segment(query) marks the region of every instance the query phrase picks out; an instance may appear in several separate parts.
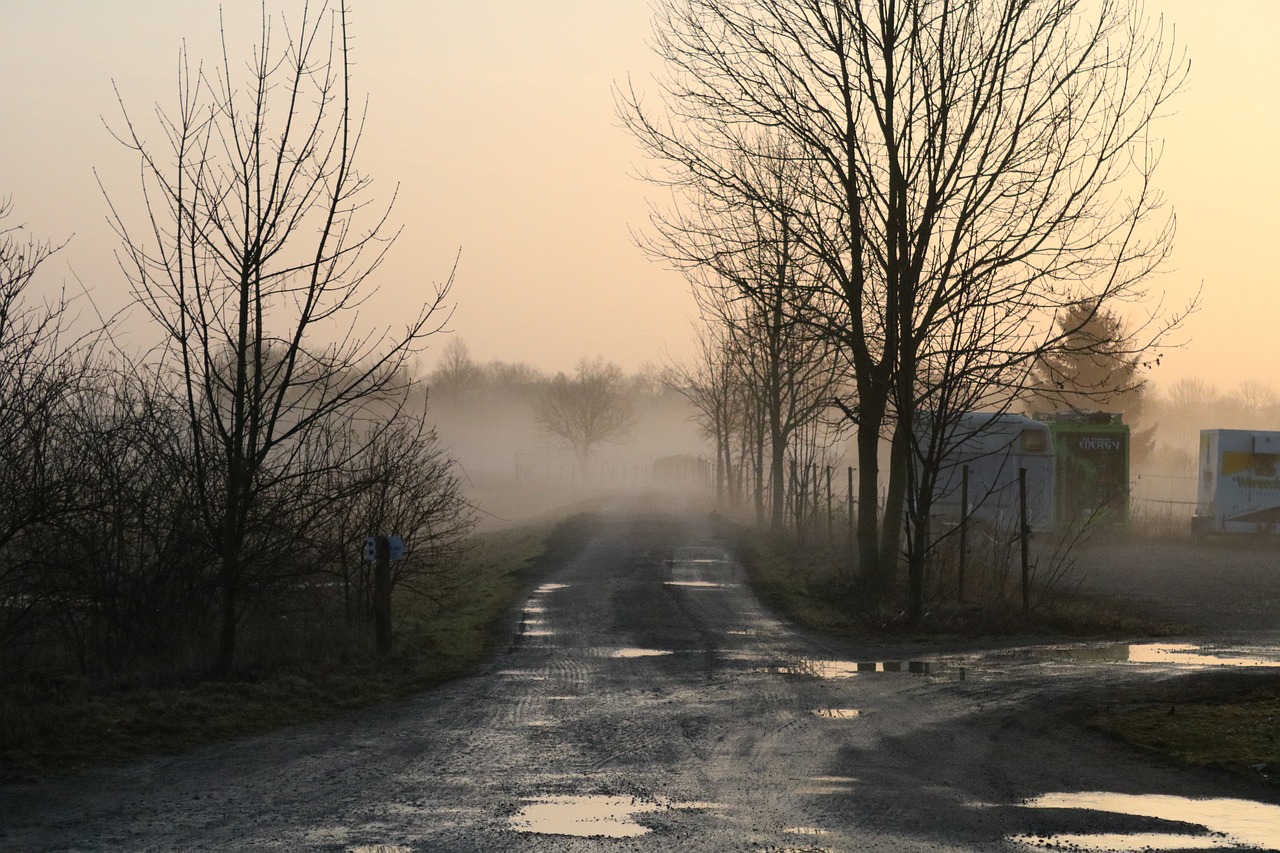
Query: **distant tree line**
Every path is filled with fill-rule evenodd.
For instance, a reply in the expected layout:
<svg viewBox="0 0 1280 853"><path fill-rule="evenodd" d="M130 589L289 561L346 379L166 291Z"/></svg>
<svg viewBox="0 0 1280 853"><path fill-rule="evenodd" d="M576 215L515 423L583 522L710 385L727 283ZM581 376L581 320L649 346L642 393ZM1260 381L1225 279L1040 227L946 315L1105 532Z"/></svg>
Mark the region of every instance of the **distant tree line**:
<svg viewBox="0 0 1280 853"><path fill-rule="evenodd" d="M355 311L372 292L371 278L394 237L354 162L363 118L349 90L347 12L340 2L276 30L264 19L261 44L244 67L224 35L224 59L215 73L181 60L177 107L159 112L158 128L140 128L127 110L114 132L140 163L142 212L107 193L122 248L118 259L161 342L148 352L128 354L117 345L113 326L76 337L67 301L41 302L31 282L61 247L30 238L14 223L9 203L0 208L0 690L10 696L69 677L99 684L229 674L299 662L357 658L372 653L373 577L361 547L369 534L399 534L407 542L408 557L392 566L395 595L438 601L463 581L456 568L474 519L457 474L416 400L410 361L442 327L451 280L426 287L421 309L400 332L361 329Z"/></svg>

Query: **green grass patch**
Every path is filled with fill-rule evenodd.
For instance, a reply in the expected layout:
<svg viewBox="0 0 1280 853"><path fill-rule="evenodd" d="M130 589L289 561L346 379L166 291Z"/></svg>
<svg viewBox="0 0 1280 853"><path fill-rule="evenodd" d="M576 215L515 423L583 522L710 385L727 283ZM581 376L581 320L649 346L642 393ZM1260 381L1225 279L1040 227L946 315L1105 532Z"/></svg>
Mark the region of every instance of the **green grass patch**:
<svg viewBox="0 0 1280 853"><path fill-rule="evenodd" d="M26 781L150 755L166 754L322 719L416 694L431 686L464 674L486 659L506 629L513 607L529 585L574 546L586 520L577 517L556 525L550 522L478 535L457 575L463 582L438 600L400 594L394 602L395 640L392 654L383 660L357 651L336 660L314 661L268 672L246 671L234 680L151 684L135 682L123 688L80 684L56 690L7 691L0 699L0 781Z"/></svg>
<svg viewBox="0 0 1280 853"><path fill-rule="evenodd" d="M1241 696L1227 696L1220 700L1177 701L1111 712L1094 718L1091 725L1127 742L1181 764L1225 769L1238 774L1280 784L1280 685Z"/></svg>

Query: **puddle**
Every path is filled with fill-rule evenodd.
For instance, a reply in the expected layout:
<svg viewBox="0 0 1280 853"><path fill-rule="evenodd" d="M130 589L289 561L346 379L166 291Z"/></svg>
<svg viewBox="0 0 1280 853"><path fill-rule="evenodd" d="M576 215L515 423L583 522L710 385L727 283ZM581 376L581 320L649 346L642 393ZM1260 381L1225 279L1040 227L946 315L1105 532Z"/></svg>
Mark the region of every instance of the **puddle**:
<svg viewBox="0 0 1280 853"><path fill-rule="evenodd" d="M548 637L556 635L554 631L546 629L532 629L528 630L524 630L520 633L525 637Z"/></svg>
<svg viewBox="0 0 1280 853"><path fill-rule="evenodd" d="M545 593L569 588L567 584L557 583L544 583L536 588L535 593Z"/></svg>
<svg viewBox="0 0 1280 853"><path fill-rule="evenodd" d="M816 776L803 780L804 784L799 787L799 792L806 794L840 794L847 793L849 789L857 780L851 777L837 776Z"/></svg>
<svg viewBox="0 0 1280 853"><path fill-rule="evenodd" d="M915 675L929 675L942 672L947 669L928 661L885 661L881 662L829 660L801 658L777 667L772 671L786 675L795 675L829 679L848 678L862 674L877 673L907 673ZM960 680L964 678L964 670L960 669L959 674Z"/></svg>
<svg viewBox="0 0 1280 853"><path fill-rule="evenodd" d="M559 796L529 800L520 812L509 819L510 828L517 832L584 837L628 838L644 835L652 830L633 819L638 815L667 811L673 809L709 808L712 804L659 802L620 796Z"/></svg>
<svg viewBox="0 0 1280 853"><path fill-rule="evenodd" d="M1033 808L1101 811L1196 825L1205 828L1206 834L1149 833L1064 834L1045 837L1015 836L1008 839L1033 849L1088 851L1095 853L1127 853L1148 850L1210 849L1280 849L1280 806L1238 799L1198 799L1169 795L1135 795L1098 792L1048 794L1026 801L1024 806Z"/></svg>
<svg viewBox="0 0 1280 853"><path fill-rule="evenodd" d="M1269 667L1280 667L1280 660L1271 660L1255 657L1228 656L1206 652L1202 647L1192 644L1164 643L1114 644L1102 646L1073 647L1052 650L1052 655L1057 659L1086 662L1122 662L1186 666Z"/></svg>
<svg viewBox="0 0 1280 853"><path fill-rule="evenodd" d="M524 608L524 613L531 614L543 614L546 612L546 608L541 606L528 606Z"/></svg>
<svg viewBox="0 0 1280 853"><path fill-rule="evenodd" d="M717 589L736 587L738 584L732 584L704 581L676 581L665 581L664 585L688 588Z"/></svg>
<svg viewBox="0 0 1280 853"><path fill-rule="evenodd" d="M545 681L549 679L548 675L544 673L527 670L512 670L501 670L495 673L497 676L514 680L537 681Z"/></svg>
<svg viewBox="0 0 1280 853"><path fill-rule="evenodd" d="M611 651L607 656L613 658L635 658L664 656L673 654L673 651L641 648L622 648Z"/></svg>
<svg viewBox="0 0 1280 853"><path fill-rule="evenodd" d="M1130 662L1147 663L1168 663L1180 665L1203 666L1232 666L1237 667L1260 666L1280 666L1280 661L1269 661L1256 658L1228 657L1203 652L1198 646L1182 644L1147 644L1129 646L1129 658Z"/></svg>
<svg viewBox="0 0 1280 853"><path fill-rule="evenodd" d="M1009 840L1032 850L1057 850L1075 853L1145 853L1149 851L1169 851L1211 849L1240 849L1235 843L1217 836L1197 836L1139 833L1130 835L1118 834L1063 834L1044 837L1012 836Z"/></svg>
<svg viewBox="0 0 1280 853"><path fill-rule="evenodd" d="M848 678L858 675L859 671L857 662L848 661L807 659L794 660L778 666L770 668L764 671L785 675L833 679L838 678Z"/></svg>
<svg viewBox="0 0 1280 853"><path fill-rule="evenodd" d="M833 719L852 719L861 716L861 711L856 709L838 708L824 708L812 710L813 715L824 718Z"/></svg>

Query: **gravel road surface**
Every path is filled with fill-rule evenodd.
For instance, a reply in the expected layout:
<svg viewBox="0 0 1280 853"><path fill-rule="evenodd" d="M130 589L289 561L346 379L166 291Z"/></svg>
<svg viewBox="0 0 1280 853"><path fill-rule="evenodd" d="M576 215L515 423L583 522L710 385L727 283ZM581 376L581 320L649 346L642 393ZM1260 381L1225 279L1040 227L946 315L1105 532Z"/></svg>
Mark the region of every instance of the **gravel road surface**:
<svg viewBox="0 0 1280 853"><path fill-rule="evenodd" d="M506 649L480 673L396 705L245 741L34 785L0 788L0 850L9 851L486 851L966 851L1280 848L1280 789L1212 772L1177 770L1077 725L1119 690L1181 678L1210 660L1193 657L1204 649L1105 645L923 653L886 647L835 648L815 642L767 613L753 597L710 520L695 510L651 508L601 512L579 551L529 594ZM1223 659L1226 641L1246 643L1248 662L1278 659L1261 615L1209 651Z"/></svg>

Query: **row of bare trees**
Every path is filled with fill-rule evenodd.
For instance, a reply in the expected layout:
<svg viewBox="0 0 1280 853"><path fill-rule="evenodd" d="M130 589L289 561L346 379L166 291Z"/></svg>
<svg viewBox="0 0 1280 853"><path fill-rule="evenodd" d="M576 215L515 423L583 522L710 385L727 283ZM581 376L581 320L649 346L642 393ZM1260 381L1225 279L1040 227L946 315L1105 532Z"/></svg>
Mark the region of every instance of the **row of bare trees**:
<svg viewBox="0 0 1280 853"><path fill-rule="evenodd" d="M156 108L157 122L140 125L123 105L117 138L138 156L142 207L104 187L123 249L118 259L162 342L144 355L127 355L113 345L111 328L70 342L65 304L37 305L27 290L36 270L58 247L21 240L17 231L0 231L0 443L3 501L0 533L0 681L64 671L114 678L147 671L232 673L249 647L248 665L366 647L373 584L360 548L368 534L402 534L410 556L396 565L399 588L442 596L473 518L450 460L441 452L422 408L410 406L410 361L444 323L450 282L418 288L422 305L403 330L367 330L357 325L359 307L373 295L372 278L396 235L388 232L389 205L376 206L369 181L355 166L364 109L351 96L346 6L339 1L276 27L264 8L260 42L245 67L236 63L225 31L221 61L208 69L181 56L176 109Z"/></svg>
<svg viewBox="0 0 1280 853"><path fill-rule="evenodd" d="M652 40L667 69L654 102L632 85L618 92L621 117L656 166L649 178L672 191L673 207L654 211L646 248L686 272L708 299L717 343L739 363L757 357L765 372L740 366L754 392L769 399L769 347L777 340L817 383L818 392L855 432L858 479L857 564L865 596L873 602L893 588L904 556L913 618L922 614L924 562L936 538L930 526L935 479L957 442L964 412L1009 410L1030 392L1053 396L1053 387L1037 387L1032 371L1057 352L1081 353L1080 329L1100 312L1146 299L1145 280L1169 252L1174 226L1151 179L1160 155L1152 126L1186 76L1187 64L1159 26L1149 24L1138 5L1121 0L660 0ZM1153 310L1123 341L1110 341L1124 358L1146 352L1181 316ZM785 434L773 404L760 440L775 453ZM888 469L882 473L881 444L888 445Z"/></svg>

